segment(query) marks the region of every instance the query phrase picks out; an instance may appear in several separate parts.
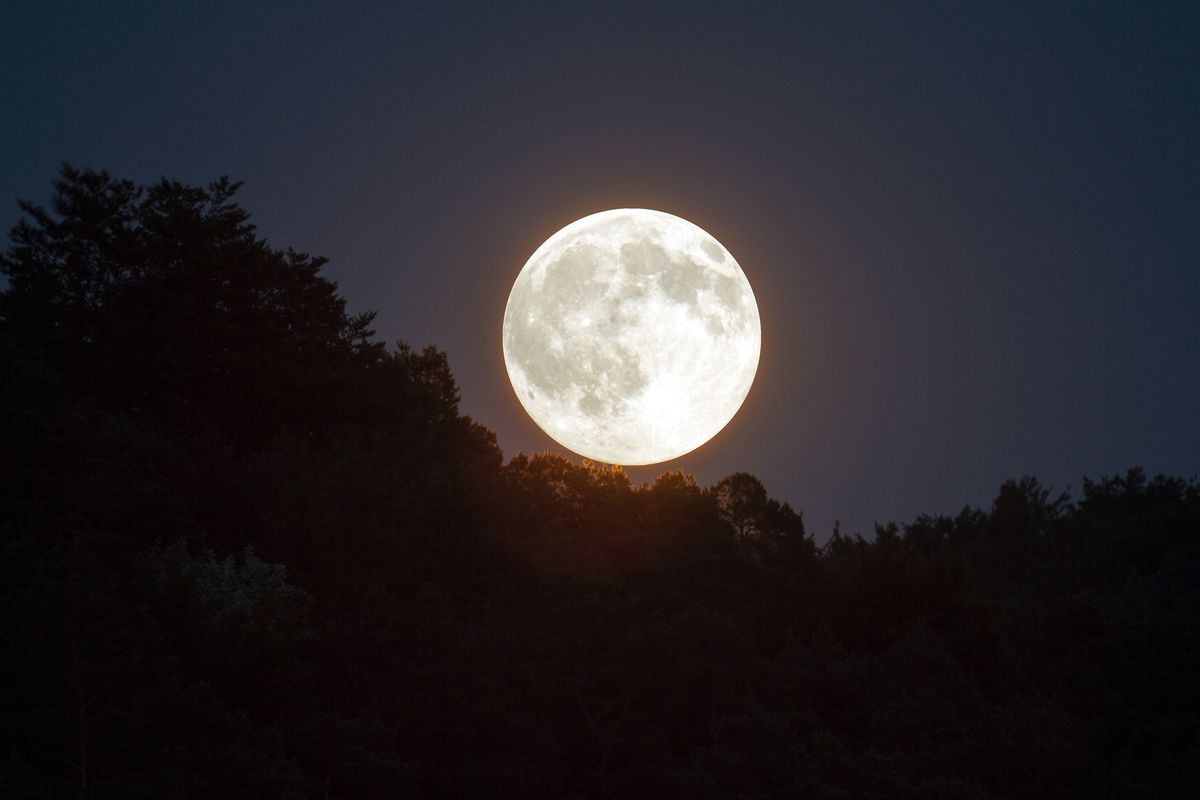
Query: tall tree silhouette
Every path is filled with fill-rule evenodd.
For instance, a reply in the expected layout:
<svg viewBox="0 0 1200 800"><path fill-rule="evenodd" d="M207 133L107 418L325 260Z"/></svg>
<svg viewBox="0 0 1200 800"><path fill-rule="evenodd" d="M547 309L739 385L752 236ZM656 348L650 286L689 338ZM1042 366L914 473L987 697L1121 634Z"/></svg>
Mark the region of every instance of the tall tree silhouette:
<svg viewBox="0 0 1200 800"><path fill-rule="evenodd" d="M214 423L240 446L260 443L284 428L315 430L347 413L338 400L338 371L381 361L383 345L369 341L372 314L348 315L334 284L318 273L325 259L269 247L234 200L239 184L221 178L204 189L166 180L143 188L100 171L78 169L64 165L49 209L22 202L26 216L11 232L11 246L0 260L11 286L0 296L0 311L7 333L20 345L39 354L66 378L73 393L94 397L102 407L148 418L172 432Z"/></svg>

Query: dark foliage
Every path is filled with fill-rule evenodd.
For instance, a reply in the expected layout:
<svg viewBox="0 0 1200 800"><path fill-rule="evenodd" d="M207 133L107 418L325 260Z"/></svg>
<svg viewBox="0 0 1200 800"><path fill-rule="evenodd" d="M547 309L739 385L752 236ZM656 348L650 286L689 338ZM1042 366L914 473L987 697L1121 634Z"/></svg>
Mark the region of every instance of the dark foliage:
<svg viewBox="0 0 1200 800"><path fill-rule="evenodd" d="M771 498L757 477L736 472L708 489L676 471L635 487L621 470L544 454L502 460L493 435L458 412L458 390L443 354L373 343L369 315L350 315L315 257L273 249L256 236L226 179L202 189L165 181L148 188L67 166L49 211L28 204L0 266L11 282L0 301L0 796L11 798L778 797L853 798L1200 797L1200 483L1138 472L1086 482L1077 502L1028 478L1003 484L991 508L879 526L873 540L836 534L819 550L795 510Z"/></svg>

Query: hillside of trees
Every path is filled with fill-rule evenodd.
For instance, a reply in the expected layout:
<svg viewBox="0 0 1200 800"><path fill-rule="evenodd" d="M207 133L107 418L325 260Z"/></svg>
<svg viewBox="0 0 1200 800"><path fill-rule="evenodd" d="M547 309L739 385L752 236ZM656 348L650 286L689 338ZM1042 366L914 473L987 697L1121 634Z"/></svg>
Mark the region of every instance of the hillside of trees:
<svg viewBox="0 0 1200 800"><path fill-rule="evenodd" d="M491 431L459 412L459 392L444 353L376 342L370 313L351 313L314 256L267 246L235 199L237 183L143 185L64 166L48 208L27 204L0 260L9 283L0 304L0 798L690 798L1200 798L1200 482L1131 471L1084 481L1079 497L1058 496L1028 476L1003 483L990 507L878 526L872 538L836 534L819 548L796 510L772 498L757 477L740 471L707 488L678 470L636 487L621 470L546 454L503 456Z"/></svg>

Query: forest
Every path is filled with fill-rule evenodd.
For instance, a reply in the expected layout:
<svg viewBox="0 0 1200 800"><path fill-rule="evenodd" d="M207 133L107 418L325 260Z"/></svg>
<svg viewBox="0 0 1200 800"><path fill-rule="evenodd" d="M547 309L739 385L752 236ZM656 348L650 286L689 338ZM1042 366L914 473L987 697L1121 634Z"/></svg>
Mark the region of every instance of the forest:
<svg viewBox="0 0 1200 800"><path fill-rule="evenodd" d="M257 232L228 178L200 188L165 179L145 187L100 171L63 166L48 207L26 202L0 259L8 283L0 302L0 798L673 798L1200 798L1200 483L1193 477L1149 476L1140 469L1084 480L1076 497L1054 492L1028 475L1003 482L990 506L878 525L871 536L814 533L754 475L735 471L710 487L677 470L635 486L621 469L544 453L503 456L493 432L459 411L459 391L444 352L376 341L370 313L350 311L317 256L271 247Z"/></svg>

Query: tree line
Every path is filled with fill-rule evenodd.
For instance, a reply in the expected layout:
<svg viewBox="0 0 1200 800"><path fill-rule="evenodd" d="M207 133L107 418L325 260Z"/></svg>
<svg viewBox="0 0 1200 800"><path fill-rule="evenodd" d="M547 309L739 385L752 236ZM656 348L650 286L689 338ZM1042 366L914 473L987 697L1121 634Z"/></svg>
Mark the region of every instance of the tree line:
<svg viewBox="0 0 1200 800"><path fill-rule="evenodd" d="M739 471L708 487L677 470L635 487L622 470L544 453L503 458L493 433L459 411L459 391L443 352L376 342L370 313L350 313L316 256L272 247L257 234L228 179L201 188L167 180L143 187L100 171L63 167L48 209L27 202L0 262L9 284L0 301L0 797L15 798L775 797L858 798L1200 797L1200 482L1139 471L1084 481L1079 498L1054 493L1029 476L1003 483L990 507L877 526L872 538L837 533L819 548L797 511L771 497L758 477Z"/></svg>

